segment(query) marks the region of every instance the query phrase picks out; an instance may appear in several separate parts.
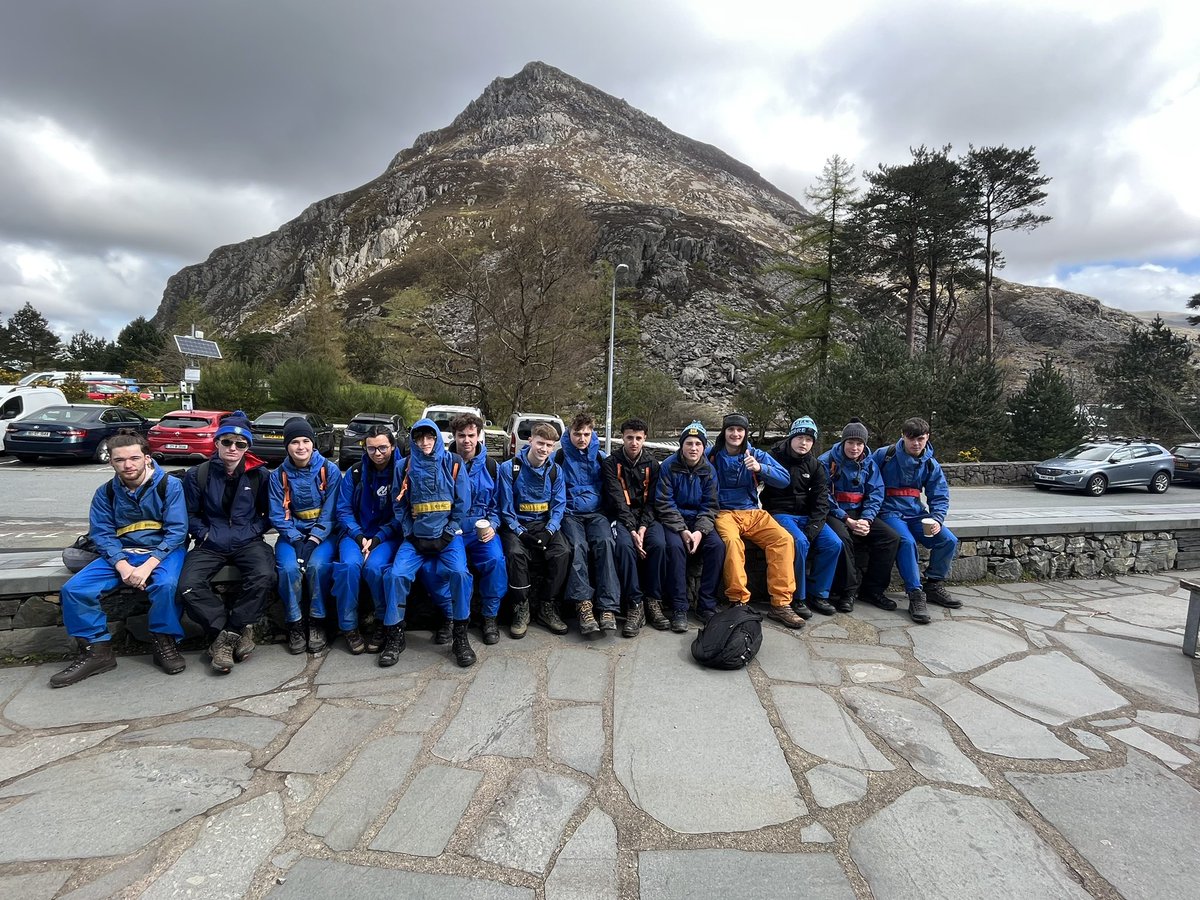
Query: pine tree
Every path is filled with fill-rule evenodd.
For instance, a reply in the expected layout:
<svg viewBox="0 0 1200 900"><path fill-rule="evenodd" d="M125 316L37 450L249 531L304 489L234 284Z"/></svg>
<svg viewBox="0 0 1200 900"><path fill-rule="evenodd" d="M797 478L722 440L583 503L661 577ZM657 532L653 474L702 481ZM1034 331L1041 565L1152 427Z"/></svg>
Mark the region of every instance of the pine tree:
<svg viewBox="0 0 1200 900"><path fill-rule="evenodd" d="M1054 456L1079 443L1087 435L1087 428L1079 409L1079 404L1066 378L1048 358L1044 358L1030 375L1023 389L1009 398L1008 407L1011 417L1010 427L1013 458L1029 460L1042 460Z"/></svg>
<svg viewBox="0 0 1200 900"><path fill-rule="evenodd" d="M1127 341L1116 354L1109 365L1098 367L1097 373L1108 385L1106 400L1109 406L1109 430L1129 436L1145 436L1168 443L1181 434L1196 435L1197 374L1192 359L1192 342L1185 336L1176 334L1157 316L1148 327L1134 326Z"/></svg>
<svg viewBox="0 0 1200 900"><path fill-rule="evenodd" d="M82 370L102 369L108 365L113 348L113 344L103 338L91 334L85 330L74 335L65 350L66 361L74 368Z"/></svg>
<svg viewBox="0 0 1200 900"><path fill-rule="evenodd" d="M29 371L54 367L62 353L62 341L50 328L48 321L28 301L22 307L11 315L4 329L4 354L8 361L15 363Z"/></svg>

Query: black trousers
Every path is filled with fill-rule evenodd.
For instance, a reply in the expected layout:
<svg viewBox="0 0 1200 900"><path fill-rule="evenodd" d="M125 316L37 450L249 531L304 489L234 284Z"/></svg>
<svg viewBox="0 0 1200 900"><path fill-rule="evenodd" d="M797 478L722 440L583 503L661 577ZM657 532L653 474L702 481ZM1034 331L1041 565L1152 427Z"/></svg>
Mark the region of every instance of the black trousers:
<svg viewBox="0 0 1200 900"><path fill-rule="evenodd" d="M509 584L510 589L518 600L530 598L530 564L544 563L548 596L539 599L549 601L555 600L561 595L568 573L570 558L570 546L561 530L553 534L545 551L539 551L526 545L517 534L505 529L500 534L507 561Z"/></svg>
<svg viewBox="0 0 1200 900"><path fill-rule="evenodd" d="M268 594L275 581L275 563L273 550L260 538L228 553L220 552L201 547L190 550L186 556L178 584L179 598L187 615L203 628L210 641L222 630L239 632L247 625L255 624L263 614ZM232 565L241 572L241 593L226 607L226 601L212 589L211 578L226 565Z"/></svg>
<svg viewBox="0 0 1200 900"><path fill-rule="evenodd" d="M884 593L890 582L891 574L900 541L899 537L893 529L878 519L871 521L871 529L866 536L851 534L842 520L830 514L826 522L842 541L843 548L834 585L835 592L852 594L860 592L875 595Z"/></svg>

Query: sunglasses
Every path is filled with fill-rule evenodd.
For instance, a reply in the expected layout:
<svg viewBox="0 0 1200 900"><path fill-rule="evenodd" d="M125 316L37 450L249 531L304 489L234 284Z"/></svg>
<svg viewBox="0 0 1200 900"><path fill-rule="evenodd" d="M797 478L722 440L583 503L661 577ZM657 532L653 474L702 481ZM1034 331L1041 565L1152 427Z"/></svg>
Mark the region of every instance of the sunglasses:
<svg viewBox="0 0 1200 900"><path fill-rule="evenodd" d="M227 448L232 448L240 450L246 450L249 446L248 442L236 440L226 440L224 439L219 441L220 446Z"/></svg>

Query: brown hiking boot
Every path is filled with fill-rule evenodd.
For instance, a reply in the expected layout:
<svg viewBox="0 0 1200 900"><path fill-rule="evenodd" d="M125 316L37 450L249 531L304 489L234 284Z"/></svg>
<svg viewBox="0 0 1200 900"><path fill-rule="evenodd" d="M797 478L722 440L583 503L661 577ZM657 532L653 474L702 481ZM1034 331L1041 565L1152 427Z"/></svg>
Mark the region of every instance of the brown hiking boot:
<svg viewBox="0 0 1200 900"><path fill-rule="evenodd" d="M241 663L251 656L256 646L254 639L254 625L246 625L238 635L233 648L233 658L235 663Z"/></svg>
<svg viewBox="0 0 1200 900"><path fill-rule="evenodd" d="M538 604L536 617L538 621L554 634L559 635L565 634L570 630L559 614L557 601L547 600Z"/></svg>
<svg viewBox="0 0 1200 900"><path fill-rule="evenodd" d="M927 599L923 590L917 588L907 591L909 605L909 612L911 620L918 624L929 624L931 620L927 605Z"/></svg>
<svg viewBox="0 0 1200 900"><path fill-rule="evenodd" d="M350 629L343 634L349 650L352 655L361 655L366 649L366 644L360 632L356 629Z"/></svg>
<svg viewBox="0 0 1200 900"><path fill-rule="evenodd" d="M171 635L152 633L151 636L154 644L153 657L153 662L161 668L166 674L173 675L181 673L186 668L186 663L179 651L175 638Z"/></svg>
<svg viewBox="0 0 1200 900"><path fill-rule="evenodd" d="M645 615L643 605L640 603L635 606L631 605L627 611L624 624L622 631L622 636L628 638L633 638L637 636L645 623Z"/></svg>
<svg viewBox="0 0 1200 900"><path fill-rule="evenodd" d="M657 598L647 598L645 601L645 615L646 619L656 630L665 631L670 627L670 621L663 611L661 603Z"/></svg>
<svg viewBox="0 0 1200 900"><path fill-rule="evenodd" d="M605 610L601 612L599 624L602 631L615 633L617 630L616 618L614 612Z"/></svg>
<svg viewBox="0 0 1200 900"><path fill-rule="evenodd" d="M226 674L231 671L235 663L234 654L234 647L240 636L234 632L221 630L208 648L208 653L211 659L211 666L217 673Z"/></svg>
<svg viewBox="0 0 1200 900"><path fill-rule="evenodd" d="M53 689L72 685L89 677L115 669L117 665L113 652L111 640L90 643L79 640L80 652L78 658L66 668L50 677L49 684Z"/></svg>
<svg viewBox="0 0 1200 900"><path fill-rule="evenodd" d="M524 637L527 631L530 618L529 602L526 598L515 602L513 606L512 620L510 624L510 636L515 639L519 639Z"/></svg>
<svg viewBox="0 0 1200 900"><path fill-rule="evenodd" d="M600 626L595 617L593 609L593 605L591 601L581 601L578 606L578 616L581 634L587 635L599 632Z"/></svg>
<svg viewBox="0 0 1200 900"><path fill-rule="evenodd" d="M380 652L386 638L386 629L381 620L377 619L371 631L365 641L365 652L369 654L375 654Z"/></svg>
<svg viewBox="0 0 1200 900"><path fill-rule="evenodd" d="M777 621L789 628L796 629L804 628L805 621L802 617L798 615L790 605L785 604L780 606L772 605L767 612L768 617Z"/></svg>

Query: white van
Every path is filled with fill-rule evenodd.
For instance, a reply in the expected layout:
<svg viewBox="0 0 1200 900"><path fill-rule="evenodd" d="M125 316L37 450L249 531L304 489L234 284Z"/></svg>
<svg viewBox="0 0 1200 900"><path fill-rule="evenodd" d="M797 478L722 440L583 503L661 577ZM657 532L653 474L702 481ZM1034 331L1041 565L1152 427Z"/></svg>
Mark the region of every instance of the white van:
<svg viewBox="0 0 1200 900"><path fill-rule="evenodd" d="M82 382L94 382L133 383L135 379L128 379L116 373L95 371L76 371L56 370L29 373L17 382L18 386L26 386L42 381L57 385L63 383L70 375L77 375Z"/></svg>
<svg viewBox="0 0 1200 900"><path fill-rule="evenodd" d="M17 386L0 387L0 453L4 448L4 436L7 431L9 422L49 406L65 405L67 401L62 391L56 388Z"/></svg>

